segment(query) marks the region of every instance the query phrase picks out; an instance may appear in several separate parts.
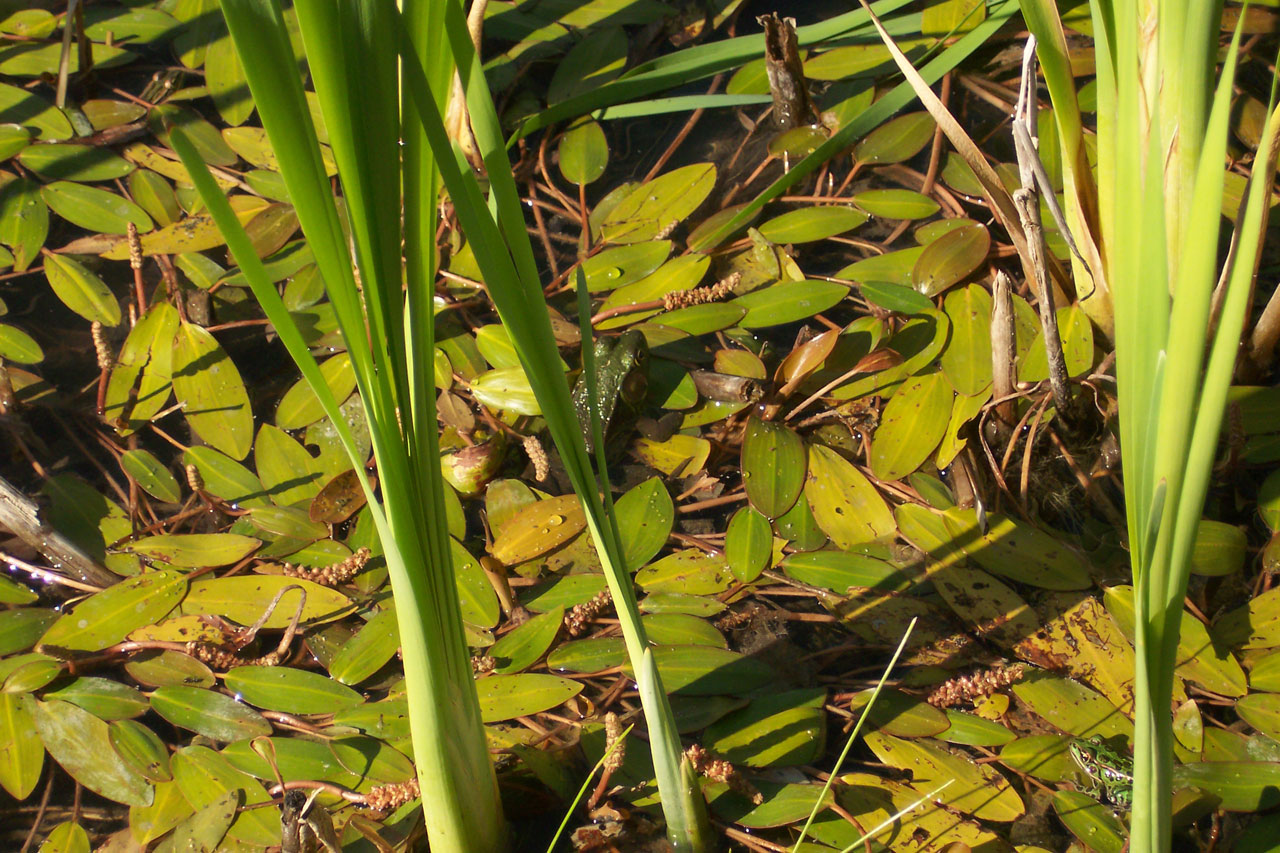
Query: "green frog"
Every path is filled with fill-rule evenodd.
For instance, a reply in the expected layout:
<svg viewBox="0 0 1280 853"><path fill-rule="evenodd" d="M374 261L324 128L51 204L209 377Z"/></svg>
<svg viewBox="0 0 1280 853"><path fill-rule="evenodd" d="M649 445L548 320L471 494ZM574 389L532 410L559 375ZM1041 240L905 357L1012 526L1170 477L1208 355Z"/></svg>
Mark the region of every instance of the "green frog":
<svg viewBox="0 0 1280 853"><path fill-rule="evenodd" d="M615 338L597 338L593 349L595 364L595 391L599 406L602 431L606 433L621 401L627 409L636 410L647 392L648 348L642 333L636 330L629 330ZM586 439L588 450L594 452L587 382L585 376L580 376L573 389L572 395L574 408Z"/></svg>
<svg viewBox="0 0 1280 853"><path fill-rule="evenodd" d="M1132 807L1133 767L1132 760L1118 753L1110 747L1097 735L1087 739L1074 738L1068 747L1071 756L1088 781L1081 787L1082 793L1126 811Z"/></svg>

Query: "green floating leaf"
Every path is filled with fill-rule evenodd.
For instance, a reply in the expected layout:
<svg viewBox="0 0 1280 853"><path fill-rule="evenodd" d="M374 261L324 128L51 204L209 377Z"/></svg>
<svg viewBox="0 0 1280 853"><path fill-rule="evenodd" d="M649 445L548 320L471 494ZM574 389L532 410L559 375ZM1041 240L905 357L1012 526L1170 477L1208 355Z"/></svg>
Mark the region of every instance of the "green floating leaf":
<svg viewBox="0 0 1280 853"><path fill-rule="evenodd" d="M45 692L42 698L60 700L76 705L106 721L120 720L140 716L148 710L147 700L139 691L127 685L108 678L92 677L79 677L56 690Z"/></svg>
<svg viewBox="0 0 1280 853"><path fill-rule="evenodd" d="M537 713L556 707L581 692L583 684L577 681L545 674L522 673L514 675L495 675L480 679L476 683L482 718L485 723L498 722Z"/></svg>
<svg viewBox="0 0 1280 853"><path fill-rule="evenodd" d="M177 310L166 302L158 302L152 306L130 332L122 347L109 377L104 412L122 436L126 436L148 423L169 401L171 389L171 370L174 336L180 323ZM210 453L216 452L204 447Z"/></svg>
<svg viewBox="0 0 1280 853"><path fill-rule="evenodd" d="M323 472L319 468L319 462L297 441L279 428L268 424L261 424L254 445L256 468L260 480L273 501L280 506L294 506L312 501L324 484Z"/></svg>
<svg viewBox="0 0 1280 853"><path fill-rule="evenodd" d="M768 566L773 548L773 538L769 519L751 506L739 508L730 519L725 538L725 554L730 570L741 583L753 582Z"/></svg>
<svg viewBox="0 0 1280 853"><path fill-rule="evenodd" d="M0 785L15 801L22 801L32 792L38 783L43 771L45 749L35 723L33 712L35 701L31 696L5 692L0 692Z"/></svg>
<svg viewBox="0 0 1280 853"><path fill-rule="evenodd" d="M923 247L914 247L865 258L841 269L837 272L836 277L860 282L864 288L869 281L882 285L887 284L909 287L913 284L911 272L923 251ZM896 294L898 292L889 289L888 293ZM903 313L920 313L918 310ZM909 299L904 295L901 299ZM932 308L931 300L928 307Z"/></svg>
<svg viewBox="0 0 1280 853"><path fill-rule="evenodd" d="M172 760L174 776L183 796L197 812L214 806L229 792L240 792L244 806L270 802L271 798L256 779L232 766L224 757L205 746L188 746L175 753ZM272 808L243 808L227 831L228 837L259 847L279 845L281 838L279 812Z"/></svg>
<svg viewBox="0 0 1280 853"><path fill-rule="evenodd" d="M19 364L35 364L43 360L44 354L38 343L25 332L8 324L0 324L0 358Z"/></svg>
<svg viewBox="0 0 1280 853"><path fill-rule="evenodd" d="M936 125L931 116L926 111L901 115L878 127L857 144L854 149L854 158L858 163L877 164L899 163L910 159L922 150L932 139Z"/></svg>
<svg viewBox="0 0 1280 853"><path fill-rule="evenodd" d="M37 257L48 235L49 225L48 209L40 194L40 186L21 177L0 184L0 242L12 249L14 271L25 271L33 259Z"/></svg>
<svg viewBox="0 0 1280 853"><path fill-rule="evenodd" d="M42 198L54 212L69 222L91 231L112 234L126 234L131 223L141 233L146 233L155 228L153 222L142 207L118 194L98 188L66 181L56 181L41 188Z"/></svg>
<svg viewBox="0 0 1280 853"><path fill-rule="evenodd" d="M68 143L29 146L18 155L18 161L25 167L47 179L79 181L107 181L122 178L134 170L135 166L107 147Z"/></svg>
<svg viewBox="0 0 1280 853"><path fill-rule="evenodd" d="M533 617L504 636L488 649L487 654L496 661L495 673L510 674L520 672L530 667L546 653L554 641L564 617L563 608L556 608Z"/></svg>
<svg viewBox="0 0 1280 853"><path fill-rule="evenodd" d="M587 117L574 123L559 141L558 148L560 170L565 179L574 184L587 185L598 179L604 172L608 163L608 146L605 134L599 123Z"/></svg>
<svg viewBox="0 0 1280 853"><path fill-rule="evenodd" d="M142 211L162 226L167 226L179 220L183 214L173 188L165 178L150 170L139 169L131 173L128 180L129 194ZM133 217L112 208L115 214L127 220ZM155 225L150 224L145 230L139 225L139 231L150 231Z"/></svg>
<svg viewBox="0 0 1280 853"><path fill-rule="evenodd" d="M1001 822L1014 821L1026 812L1020 797L1003 776L991 766L974 764L969 758L947 752L924 741L911 741L891 737L880 732L871 732L864 740L880 760L892 767L911 771L911 787L923 794L931 792L947 781L952 783L937 795L939 800L951 808L979 819Z"/></svg>
<svg viewBox="0 0 1280 853"><path fill-rule="evenodd" d="M945 713L924 701L921 697L915 696L892 689L885 689L878 695L867 714L867 722L877 730L894 737L915 738L938 736L949 729L950 723ZM863 709L871 699L872 690L868 689L855 694L850 701L850 710L855 716L861 714Z"/></svg>
<svg viewBox="0 0 1280 853"><path fill-rule="evenodd" d="M225 686L244 701L263 709L292 714L308 714L331 713L342 708L355 706L363 702L363 697L352 689L318 673L284 666L241 666L228 671L224 677Z"/></svg>
<svg viewBox="0 0 1280 853"><path fill-rule="evenodd" d="M119 720L109 725L109 739L112 747L123 760L141 775L153 782L160 783L172 780L168 750L162 740L148 727L133 720Z"/></svg>
<svg viewBox="0 0 1280 853"><path fill-rule="evenodd" d="M855 194L852 198L853 203L871 215L886 219L902 219L911 220L928 218L939 211L940 205L930 197L917 192L904 189L879 189L865 191Z"/></svg>
<svg viewBox="0 0 1280 853"><path fill-rule="evenodd" d="M1182 610L1177 655L1177 675L1218 694L1233 697L1243 696L1247 693L1246 676L1237 659L1211 637L1204 623ZM1106 608L1122 631L1132 640L1135 622L1132 586L1116 586L1107 589L1105 595Z"/></svg>
<svg viewBox="0 0 1280 853"><path fill-rule="evenodd" d="M858 286L862 296L869 302L887 310L907 315L921 313L934 308L931 300L906 285L877 281L864 281Z"/></svg>
<svg viewBox="0 0 1280 853"><path fill-rule="evenodd" d="M806 457L803 443L797 434L785 426L764 420L753 414L748 420L743 441L741 460L745 490L752 506L768 519L778 519L794 506L803 488L806 471Z"/></svg>
<svg viewBox="0 0 1280 853"><path fill-rule="evenodd" d="M571 641L559 644L548 656L546 663L548 669L553 672L578 673L593 673L621 665L626 661L627 657L624 641L619 637L603 637L591 639Z"/></svg>
<svg viewBox="0 0 1280 853"><path fill-rule="evenodd" d="M772 667L761 661L729 650L701 645L655 646L654 654L664 687L668 693L678 693L689 696L732 695L746 694L777 682L779 675ZM630 672L629 663L624 669Z"/></svg>
<svg viewBox="0 0 1280 853"><path fill-rule="evenodd" d="M1078 377L1091 370L1094 362L1094 347L1091 321L1077 304L1060 309L1056 312L1058 327L1066 368L1069 376ZM1018 378L1020 382L1038 382L1047 379L1049 375L1043 332L1040 331L1019 363Z"/></svg>
<svg viewBox="0 0 1280 853"><path fill-rule="evenodd" d="M979 284L972 284L964 288L947 294L945 301L945 312L951 321L952 331L951 338L941 357L942 370L958 392L963 395L976 395L992 383L991 330L992 299L987 290Z"/></svg>
<svg viewBox="0 0 1280 853"><path fill-rule="evenodd" d="M157 622L173 609L182 599L187 587L186 579L178 573L169 571L153 571L124 580L83 600L51 626L41 639L40 648L53 652L92 652L102 650L120 641L137 628Z"/></svg>
<svg viewBox="0 0 1280 853"><path fill-rule="evenodd" d="M25 127L38 129L41 140L54 142L71 138L75 132L65 114L51 103L39 96L21 87L0 83L0 114L9 122Z"/></svg>
<svg viewBox="0 0 1280 853"><path fill-rule="evenodd" d="M699 207L713 189L716 178L716 167L709 162L686 166L666 173L632 190L615 205L602 222L600 231L603 241L619 243L632 243L654 239L685 219Z"/></svg>
<svg viewBox="0 0 1280 853"><path fill-rule="evenodd" d="M89 837L84 828L77 823L69 822L64 822L54 826L39 848L39 853L89 853L90 849Z"/></svg>
<svg viewBox="0 0 1280 853"><path fill-rule="evenodd" d="M845 551L823 550L788 555L782 562L782 567L788 576L800 582L828 589L843 594L851 588L880 589L901 589L909 583L908 577L899 569L882 560L872 557Z"/></svg>
<svg viewBox="0 0 1280 853"><path fill-rule="evenodd" d="M245 536L227 533L217 534L168 534L145 537L128 544L128 549L144 557L165 562L174 566L188 568L230 565L253 553L261 544L260 540Z"/></svg>
<svg viewBox="0 0 1280 853"><path fill-rule="evenodd" d="M191 109L172 104L161 104L152 108L148 116L148 126L165 146L172 148L168 135L169 127L177 127L184 133L204 161L211 166L225 167L234 165L237 161L237 155L226 143L216 128Z"/></svg>
<svg viewBox="0 0 1280 853"><path fill-rule="evenodd" d="M300 379L282 397L276 412L275 425L283 430L301 429L323 419L324 413L315 394L304 379ZM340 402L346 399L355 390L356 382L349 354L340 353L320 363L320 371L335 399Z"/></svg>
<svg viewBox="0 0 1280 853"><path fill-rule="evenodd" d="M810 764L824 753L826 726L824 707L826 689L808 688L800 690L787 691L754 699L750 704L729 714L707 728L702 737L703 744L718 756L734 763L754 767L780 767Z"/></svg>
<svg viewBox="0 0 1280 853"><path fill-rule="evenodd" d="M1196 536L1191 557L1191 572L1204 576L1226 576L1236 573L1243 568L1247 554L1247 543L1246 534L1240 527L1209 519L1201 519L1198 523Z"/></svg>
<svg viewBox="0 0 1280 853"><path fill-rule="evenodd" d="M984 262L990 249L991 240L989 232L983 226L975 225L955 229L924 247L912 270L912 284L920 292L929 298L935 296L972 273Z"/></svg>
<svg viewBox="0 0 1280 853"><path fill-rule="evenodd" d="M206 214L192 216L142 235L140 239L143 255L195 253L223 245L225 241L211 217ZM110 260L126 260L130 255L127 241L118 239L100 256Z"/></svg>
<svg viewBox="0 0 1280 853"><path fill-rule="evenodd" d="M809 452L809 470L803 491L817 524L840 548L849 549L870 542L887 539L896 531L897 525L887 504L867 478L856 468L835 451L822 445L812 445Z"/></svg>
<svg viewBox="0 0 1280 853"><path fill-rule="evenodd" d="M35 702L35 726L48 752L76 781L98 794L110 800L132 806L147 806L152 802L153 792L151 784L118 756L110 745L108 724L85 710L65 701Z"/></svg>
<svg viewBox="0 0 1280 853"><path fill-rule="evenodd" d="M250 470L216 450L200 445L188 447L183 456L183 465L195 465L204 483L205 490L211 494L226 501L235 507L253 508L268 507L270 502L260 481Z"/></svg>
<svg viewBox="0 0 1280 853"><path fill-rule="evenodd" d="M733 580L722 555L708 554L696 549L686 549L664 557L640 570L635 575L636 583L647 592L675 592L693 595L709 595L727 590Z"/></svg>
<svg viewBox="0 0 1280 853"><path fill-rule="evenodd" d="M471 390L476 400L495 412L499 411L514 414L535 416L541 414L541 409L522 367L517 366L487 371L472 381Z"/></svg>
<svg viewBox="0 0 1280 853"><path fill-rule="evenodd" d="M848 295L848 288L840 283L816 280L782 282L749 293L734 300L729 304L747 309L747 313L738 323L744 329L762 328L794 322L810 317L834 307Z"/></svg>
<svg viewBox="0 0 1280 853"><path fill-rule="evenodd" d="M191 427L211 446L226 453L234 459L243 459L252 447L253 435L253 418L247 391L234 363L209 332L194 324L182 323L174 340L172 374L173 390Z"/></svg>
<svg viewBox="0 0 1280 853"><path fill-rule="evenodd" d="M59 614L47 608L10 608L0 613L0 655L6 655L29 649L35 644L53 622L59 618Z"/></svg>
<svg viewBox="0 0 1280 853"><path fill-rule="evenodd" d="M507 566L519 564L549 551L577 536L586 527L586 518L576 495L567 495L536 502L524 508L498 530L490 550L495 559Z"/></svg>
<svg viewBox="0 0 1280 853"><path fill-rule="evenodd" d="M330 663L329 670L331 677L343 684L351 685L358 684L373 675L394 656L399 647L399 637L396 613L393 607L377 612L339 651Z"/></svg>
<svg viewBox="0 0 1280 853"><path fill-rule="evenodd" d="M188 593L182 601L182 613L192 615L205 614L221 616L245 626L254 625L263 614L268 604L286 587L295 587L283 594L278 605L262 627L266 629L281 629L290 624L296 612L299 597L306 595L299 622L304 625L331 621L347 614L352 606L351 600L340 592L309 581L277 575L244 575L220 578L202 577L192 582Z"/></svg>
<svg viewBox="0 0 1280 853"><path fill-rule="evenodd" d="M911 473L925 461L938 445L945 433L954 392L946 374L937 371L908 378L896 391L886 407L873 439L870 463L872 473L881 481L898 480Z"/></svg>
<svg viewBox="0 0 1280 853"><path fill-rule="evenodd" d="M638 281L658 269L670 255L672 244L670 240L653 240L608 248L585 259L581 267L587 282L588 292L595 293L615 289Z"/></svg>
<svg viewBox="0 0 1280 853"><path fill-rule="evenodd" d="M633 572L643 567L658 553L666 542L674 525L675 506L661 478L653 477L628 491L615 503L615 512L623 546L624 567L627 572Z"/></svg>
<svg viewBox="0 0 1280 853"><path fill-rule="evenodd" d="M73 311L91 322L99 322L106 326L115 326L120 322L121 314L119 303L106 285L96 274L74 259L48 253L45 257L44 270L49 284L62 302Z"/></svg>
<svg viewBox="0 0 1280 853"><path fill-rule="evenodd" d="M162 501L176 503L181 500L181 492L177 481L165 465L149 451L142 449L131 449L122 454L119 461L121 469L149 494Z"/></svg>
<svg viewBox="0 0 1280 853"><path fill-rule="evenodd" d="M1054 811L1067 829L1090 849L1103 853L1119 853L1127 847L1123 826L1110 809L1100 804L1085 794L1075 791L1057 791L1053 798Z"/></svg>
<svg viewBox="0 0 1280 853"><path fill-rule="evenodd" d="M216 741L232 742L270 734L272 730L270 723L254 710L230 697L216 691L186 686L163 686L153 692L150 698L152 709L162 717L175 725L188 729Z"/></svg>
<svg viewBox="0 0 1280 853"><path fill-rule="evenodd" d="M866 222L870 217L864 211L845 205L821 206L811 206L789 211L761 224L758 230L766 239L775 244L803 243L821 240L847 232Z"/></svg>

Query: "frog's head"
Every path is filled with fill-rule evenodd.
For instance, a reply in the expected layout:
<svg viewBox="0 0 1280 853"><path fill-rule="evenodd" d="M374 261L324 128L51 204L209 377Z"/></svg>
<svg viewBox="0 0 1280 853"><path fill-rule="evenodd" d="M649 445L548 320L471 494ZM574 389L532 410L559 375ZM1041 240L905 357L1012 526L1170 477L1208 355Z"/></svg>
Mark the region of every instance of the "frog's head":
<svg viewBox="0 0 1280 853"><path fill-rule="evenodd" d="M635 407L639 405L647 393L647 377L649 352L646 340L641 332L633 329L625 332L619 338L613 352L615 363L623 377L620 392L621 399L630 406Z"/></svg>

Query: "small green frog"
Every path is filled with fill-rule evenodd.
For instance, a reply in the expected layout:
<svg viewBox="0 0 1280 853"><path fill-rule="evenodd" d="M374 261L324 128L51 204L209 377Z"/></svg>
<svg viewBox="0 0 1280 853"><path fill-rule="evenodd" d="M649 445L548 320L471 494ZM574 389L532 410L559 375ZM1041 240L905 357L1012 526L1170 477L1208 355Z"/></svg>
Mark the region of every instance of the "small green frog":
<svg viewBox="0 0 1280 853"><path fill-rule="evenodd" d="M1081 788L1083 793L1126 811L1132 807L1133 767L1132 760L1118 753L1107 745L1100 737L1094 736L1088 739L1073 739L1068 748L1073 759L1088 780Z"/></svg>
<svg viewBox="0 0 1280 853"><path fill-rule="evenodd" d="M598 338L594 343L595 375L595 392L597 396L602 432L607 432L620 400L630 409L638 408L647 391L648 348L642 333L636 330L629 330L615 338ZM573 389L572 395L574 408L585 437L588 450L594 452L587 381L585 376L580 376Z"/></svg>

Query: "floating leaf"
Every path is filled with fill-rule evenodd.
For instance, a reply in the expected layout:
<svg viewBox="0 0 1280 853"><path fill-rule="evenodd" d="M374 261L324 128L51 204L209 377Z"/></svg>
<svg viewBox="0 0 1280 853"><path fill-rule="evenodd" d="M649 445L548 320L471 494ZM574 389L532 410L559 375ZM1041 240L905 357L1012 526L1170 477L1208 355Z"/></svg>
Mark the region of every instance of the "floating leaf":
<svg viewBox="0 0 1280 853"><path fill-rule="evenodd" d="M658 269L670 255L672 244L670 240L653 240L608 248L583 260L581 268L586 278L588 291L594 293L615 289L638 281Z"/></svg>
<svg viewBox="0 0 1280 853"><path fill-rule="evenodd" d="M1196 536L1191 557L1191 572L1204 576L1224 576L1234 574L1242 569L1247 555L1247 541L1245 533L1240 527L1209 519L1201 519L1198 523Z"/></svg>
<svg viewBox="0 0 1280 853"><path fill-rule="evenodd" d="M803 490L817 524L839 547L847 549L869 542L886 539L893 534L897 526L893 516L884 500L865 476L835 451L821 445L812 445L809 454L809 471Z"/></svg>
<svg viewBox="0 0 1280 853"><path fill-rule="evenodd" d="M725 554L730 570L741 583L748 583L756 579L768 565L772 554L773 539L769 519L748 505L739 509L730 519L725 538Z"/></svg>
<svg viewBox="0 0 1280 853"><path fill-rule="evenodd" d="M230 565L253 553L261 544L260 540L250 537L227 533L217 534L167 534L144 537L129 544L129 550L150 559L163 561L174 566L191 568Z"/></svg>
<svg viewBox="0 0 1280 853"><path fill-rule="evenodd" d="M109 721L126 719L143 715L148 709L146 699L140 692L127 685L108 678L92 677L78 677L55 690L45 692L42 698L60 700L79 706L101 719Z"/></svg>
<svg viewBox="0 0 1280 853"><path fill-rule="evenodd" d="M253 417L246 388L234 363L209 332L195 324L181 323L174 341L172 375L173 390L191 427L211 446L226 453L234 459L243 459L252 447L253 433Z"/></svg>
<svg viewBox="0 0 1280 853"><path fill-rule="evenodd" d="M0 84L0 113L8 122L39 130L41 141L58 141L71 138L75 132L65 114L51 103L38 95L20 87L7 84Z"/></svg>
<svg viewBox="0 0 1280 853"><path fill-rule="evenodd" d="M15 271L25 271L33 259L37 257L48 235L49 225L48 209L40 195L40 186L21 177L3 183L0 187L0 242L12 249L14 258L13 265Z"/></svg>
<svg viewBox="0 0 1280 853"><path fill-rule="evenodd" d="M270 734L272 730L269 722L251 708L219 692L194 687L178 686L163 686L153 692L150 699L152 708L162 717L175 725L188 729L216 741L231 742Z"/></svg>
<svg viewBox="0 0 1280 853"><path fill-rule="evenodd" d="M825 743L826 722L824 717L825 689L808 688L782 692L757 698L744 708L732 712L707 728L702 737L703 744L718 756L735 764L753 767L782 767L808 764L822 756Z"/></svg>
<svg viewBox="0 0 1280 853"><path fill-rule="evenodd" d="M879 164L899 163L911 159L931 141L936 127L934 120L926 111L901 115L878 127L858 143L854 149L854 159L860 163Z"/></svg>
<svg viewBox="0 0 1280 853"><path fill-rule="evenodd" d="M151 729L129 718L111 723L108 734L111 746L124 761L144 777L156 783L169 781L173 778L170 768L168 751L163 741Z"/></svg>
<svg viewBox="0 0 1280 853"><path fill-rule="evenodd" d="M722 555L707 554L697 549L686 549L670 555L638 571L635 577L636 583L648 592L677 592L695 595L706 595L721 592L728 588L732 579Z"/></svg>
<svg viewBox="0 0 1280 853"><path fill-rule="evenodd" d="M177 481L161 461L148 451L141 449L131 449L122 454L119 463L123 471L137 482L144 490L161 501L175 503L181 501L181 494Z"/></svg>
<svg viewBox="0 0 1280 853"><path fill-rule="evenodd" d="M939 800L953 809L980 819L1002 822L1014 821L1026 811L1021 799L1005 779L992 766L975 764L967 758L946 752L923 741L911 741L895 738L873 731L864 740L880 760L893 767L911 771L911 786L923 794L931 792L944 782L952 783L937 795Z"/></svg>
<svg viewBox="0 0 1280 853"><path fill-rule="evenodd" d="M278 605L262 627L266 629L281 629L290 624L296 611L299 596L305 594L305 603L300 618L301 625L314 624L335 620L348 612L353 603L342 593L309 581L276 575L245 575L220 578L202 577L192 582L188 594L182 601L182 612L186 614L210 614L233 620L244 626L254 625L277 593L289 586L297 587L283 594Z"/></svg>
<svg viewBox="0 0 1280 853"><path fill-rule="evenodd" d="M485 723L498 722L538 713L556 707L581 692L584 685L577 681L545 674L522 673L514 675L496 675L481 679L476 682L482 718Z"/></svg>
<svg viewBox="0 0 1280 853"><path fill-rule="evenodd" d="M73 311L91 322L99 322L106 326L115 326L120 322L121 314L119 303L106 285L96 274L74 259L48 253L45 257L44 271L49 284L62 302Z"/></svg>
<svg viewBox="0 0 1280 853"><path fill-rule="evenodd" d="M633 572L647 564L662 548L671 532L674 523L675 507L668 491L660 478L653 477L630 490L615 502L615 512L618 528L622 538L624 564L622 568L629 572Z"/></svg>
<svg viewBox="0 0 1280 853"><path fill-rule="evenodd" d="M41 188L41 196L53 211L67 221L91 231L113 234L126 234L130 223L142 234L154 229L154 224L142 207L118 194L102 189L68 181L56 181Z"/></svg>
<svg viewBox="0 0 1280 853"><path fill-rule="evenodd" d="M955 229L926 246L921 253L912 270L912 285L925 296L932 297L965 278L980 266L986 258L990 248L991 240L989 232L983 226L975 225Z"/></svg>
<svg viewBox="0 0 1280 853"><path fill-rule="evenodd" d="M716 167L709 163L700 163L683 167L661 175L632 190L615 205L602 222L600 231L603 241L619 243L631 243L654 239L692 214L710 194L716 179Z"/></svg>
<svg viewBox="0 0 1280 853"><path fill-rule="evenodd" d="M241 666L228 671L224 677L226 687L235 692L240 699L260 708L292 714L331 713L342 708L360 704L364 698L353 690L321 674L285 666Z"/></svg>
<svg viewBox="0 0 1280 853"><path fill-rule="evenodd" d="M742 451L742 466L744 485L751 505L768 519L777 519L794 506L804 486L806 467L805 447L797 434L783 425L765 421L753 415L748 420L744 435Z"/></svg>
<svg viewBox="0 0 1280 853"><path fill-rule="evenodd" d="M1053 797L1054 810L1066 828L1091 849L1103 853L1122 853L1127 843L1122 825L1110 809L1100 804L1085 794L1077 791L1057 791Z"/></svg>
<svg viewBox="0 0 1280 853"><path fill-rule="evenodd" d="M558 145L559 165L562 174L569 182L580 185L590 184L599 178L604 172L608 162L608 146L605 134L599 123L589 118L583 118L574 123L561 138Z"/></svg>
<svg viewBox="0 0 1280 853"><path fill-rule="evenodd" d="M744 694L778 682L779 675L771 666L759 660L729 650L701 645L680 645L676 646L659 646L654 649L654 655L665 689L670 693L678 693L688 696L707 696L727 694Z"/></svg>
<svg viewBox="0 0 1280 853"><path fill-rule="evenodd" d="M235 768L222 756L205 746L189 746L176 751L172 760L174 775L182 794L197 812L212 807L231 791L241 791L244 806L270 802L270 797L259 782L249 775ZM272 846L280 844L281 832L278 810L265 808L246 808L241 810L227 832L228 836L256 847Z"/></svg>
<svg viewBox="0 0 1280 853"><path fill-rule="evenodd" d="M771 242L778 244L802 243L823 240L850 231L869 220L867 213L846 205L809 206L789 211L759 225L760 234Z"/></svg>
<svg viewBox="0 0 1280 853"><path fill-rule="evenodd" d="M847 296L849 288L839 283L816 280L781 282L749 293L734 300L731 304L746 309L747 313L738 323L744 329L761 328L789 323L804 319L832 308Z"/></svg>
<svg viewBox="0 0 1280 853"><path fill-rule="evenodd" d="M42 774L45 749L35 725L33 713L35 701L31 696L5 692L0 692L0 785L15 801L23 801L34 789Z"/></svg>
<svg viewBox="0 0 1280 853"><path fill-rule="evenodd" d="M342 684L352 685L360 683L375 673L394 656L399 647L399 636L396 612L393 607L380 611L356 632L355 636L341 647L330 663L329 672L331 677Z"/></svg>
<svg viewBox="0 0 1280 853"><path fill-rule="evenodd" d="M18 161L25 167L47 179L79 181L108 181L124 177L136 167L107 147L69 143L58 144L29 146L18 155Z"/></svg>
<svg viewBox="0 0 1280 853"><path fill-rule="evenodd" d="M35 364L43 360L44 354L38 343L25 332L13 326L6 324L0 324L0 358L20 364Z"/></svg>
<svg viewBox="0 0 1280 853"><path fill-rule="evenodd" d="M878 189L864 191L853 195L852 202L871 215L884 219L924 219L938 212L940 205L929 197L914 191L903 189Z"/></svg>
<svg viewBox="0 0 1280 853"><path fill-rule="evenodd" d="M690 477L704 467L712 449L711 443L702 437L677 434L661 442L645 438L636 439L632 447L633 451L642 462L670 477Z"/></svg>
<svg viewBox="0 0 1280 853"><path fill-rule="evenodd" d="M911 377L902 384L886 406L872 443L870 466L873 474L882 482L901 479L921 465L938 445L944 435L954 392L945 374L936 371Z"/></svg>
<svg viewBox="0 0 1280 853"><path fill-rule="evenodd" d="M541 415L541 409L522 367L516 366L488 371L472 379L471 390L476 400L492 410L524 415Z"/></svg>
<svg viewBox="0 0 1280 853"><path fill-rule="evenodd" d="M108 724L84 710L65 701L35 702L35 726L49 754L80 784L111 801L133 806L147 806L152 802L153 792L151 784L118 756L110 745Z"/></svg>
<svg viewBox="0 0 1280 853"><path fill-rule="evenodd" d="M69 822L63 822L53 827L39 848L39 853L90 853L90 846L89 837L84 828L77 823Z"/></svg>
<svg viewBox="0 0 1280 853"><path fill-rule="evenodd" d="M581 532L586 525L585 515L575 494L539 501L525 508L500 529L490 550L494 558L505 565L513 565L524 562L563 544Z"/></svg>
<svg viewBox="0 0 1280 853"><path fill-rule="evenodd" d="M947 294L944 307L952 328L951 338L941 357L942 370L961 395L976 395L992 382L992 360L991 325L992 299L987 290L979 284L972 284L964 288Z"/></svg>
<svg viewBox="0 0 1280 853"><path fill-rule="evenodd" d="M488 649L487 654L496 661L495 673L506 674L521 672L536 663L553 644L564 618L564 609L558 607L533 617L504 636Z"/></svg>
<svg viewBox="0 0 1280 853"><path fill-rule="evenodd" d="M124 580L83 600L51 626L41 639L40 647L52 651L98 651L121 641L131 632L140 626L157 622L181 601L187 586L186 578L175 572L155 570Z"/></svg>

